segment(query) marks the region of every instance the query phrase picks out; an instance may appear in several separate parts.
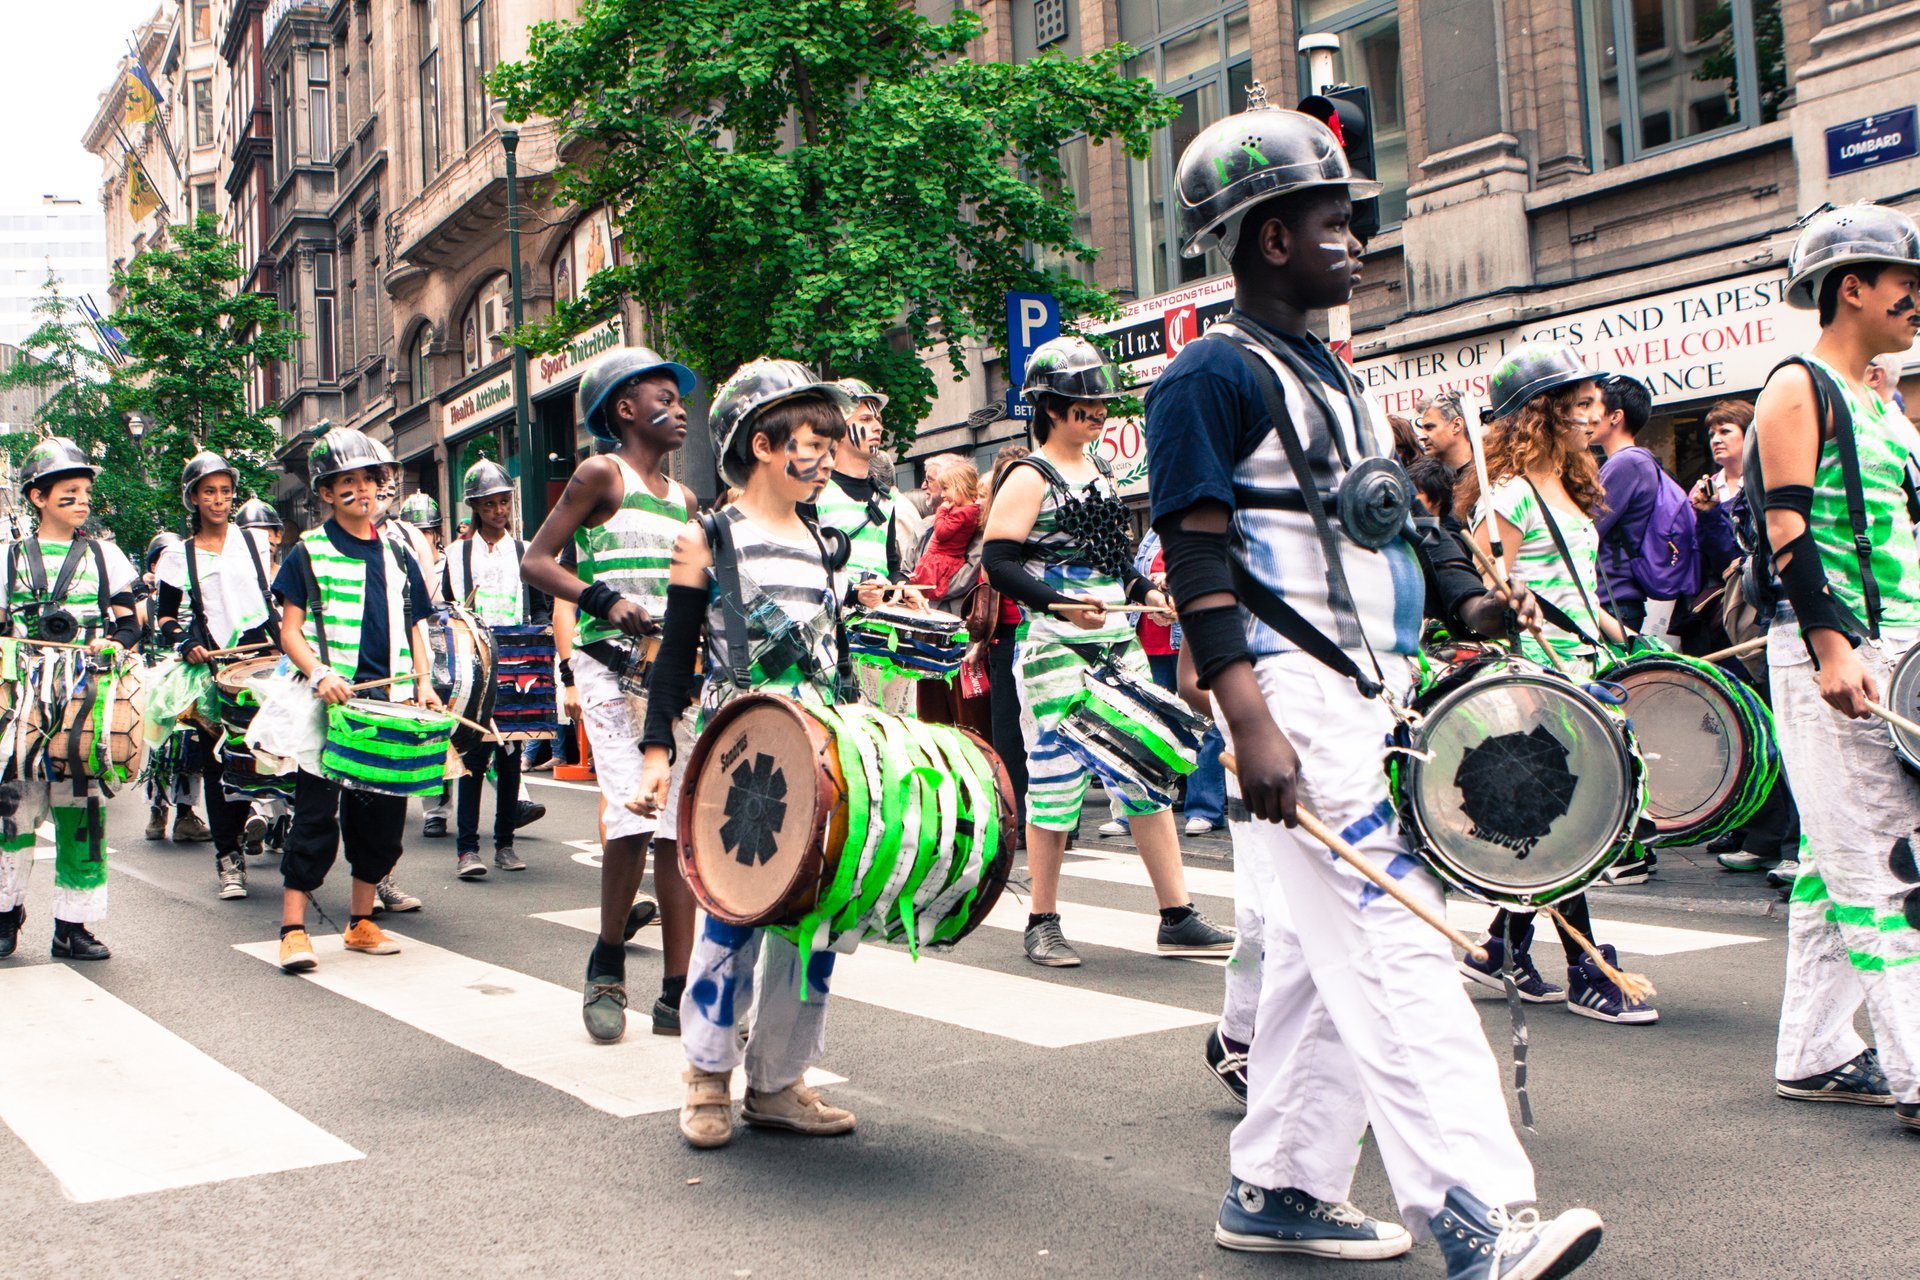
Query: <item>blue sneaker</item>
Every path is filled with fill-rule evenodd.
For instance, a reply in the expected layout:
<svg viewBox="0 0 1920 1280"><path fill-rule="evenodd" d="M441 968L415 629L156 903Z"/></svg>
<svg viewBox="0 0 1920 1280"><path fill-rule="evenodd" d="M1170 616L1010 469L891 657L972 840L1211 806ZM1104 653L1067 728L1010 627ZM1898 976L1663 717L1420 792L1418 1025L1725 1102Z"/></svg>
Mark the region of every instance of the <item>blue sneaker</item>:
<svg viewBox="0 0 1920 1280"><path fill-rule="evenodd" d="M1429 1221L1448 1266L1448 1280L1558 1280L1576 1270L1597 1248L1603 1233L1602 1219L1590 1209L1570 1209L1544 1223L1534 1208L1512 1211L1483 1204L1458 1186L1448 1192L1443 1210Z"/></svg>
<svg viewBox="0 0 1920 1280"><path fill-rule="evenodd" d="M1564 1002L1568 998L1564 989L1547 981L1535 966L1530 953L1533 929L1531 924L1519 940L1513 963L1515 984L1523 1002L1537 1004ZM1459 965L1462 976L1479 985L1504 993L1501 971L1506 948L1504 939L1490 936L1482 944L1489 957L1484 964L1464 955Z"/></svg>
<svg viewBox="0 0 1920 1280"><path fill-rule="evenodd" d="M1254 1252L1291 1253L1355 1260L1375 1260L1396 1257L1412 1250L1412 1234L1398 1224L1370 1218L1349 1203L1330 1204L1293 1189L1270 1191L1233 1178L1221 1207L1214 1235L1218 1244L1229 1249Z"/></svg>
<svg viewBox="0 0 1920 1280"><path fill-rule="evenodd" d="M1620 1024L1652 1024L1659 1020L1658 1010L1644 1002L1627 996L1599 967L1590 957L1582 956L1577 963L1570 964L1568 970L1570 990L1567 999L1570 1013L1602 1021ZM1611 944L1602 944L1599 948L1609 964L1618 969L1617 952Z"/></svg>
<svg viewBox="0 0 1920 1280"><path fill-rule="evenodd" d="M1204 1055L1209 1069L1241 1106L1246 1106L1248 1098L1248 1057L1247 1046L1234 1047L1238 1042L1229 1043L1217 1025L1209 1034L1205 1042Z"/></svg>
<svg viewBox="0 0 1920 1280"><path fill-rule="evenodd" d="M1870 1047L1833 1070L1798 1080L1776 1080L1776 1094L1787 1098L1877 1106L1893 1106L1896 1102L1879 1062L1876 1049Z"/></svg>

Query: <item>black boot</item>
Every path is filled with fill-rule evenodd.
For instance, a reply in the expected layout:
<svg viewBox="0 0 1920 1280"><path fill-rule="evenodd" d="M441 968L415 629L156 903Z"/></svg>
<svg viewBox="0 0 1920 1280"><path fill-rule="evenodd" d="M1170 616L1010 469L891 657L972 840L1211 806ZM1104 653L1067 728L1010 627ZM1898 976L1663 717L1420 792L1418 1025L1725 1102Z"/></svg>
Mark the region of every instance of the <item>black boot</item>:
<svg viewBox="0 0 1920 1280"><path fill-rule="evenodd" d="M108 947L93 935L84 924L56 919L50 954L55 958L91 961L100 961L110 958L111 953Z"/></svg>
<svg viewBox="0 0 1920 1280"><path fill-rule="evenodd" d="M0 959L6 959L13 954L17 946L18 934L24 922L25 917L24 906L20 905L5 912L0 912Z"/></svg>

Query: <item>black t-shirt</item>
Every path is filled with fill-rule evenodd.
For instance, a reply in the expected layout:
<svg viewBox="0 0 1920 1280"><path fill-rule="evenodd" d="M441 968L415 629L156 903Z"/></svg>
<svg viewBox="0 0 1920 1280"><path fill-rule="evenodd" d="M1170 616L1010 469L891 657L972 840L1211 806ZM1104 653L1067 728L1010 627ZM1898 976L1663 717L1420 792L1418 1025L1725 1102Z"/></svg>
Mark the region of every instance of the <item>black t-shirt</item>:
<svg viewBox="0 0 1920 1280"><path fill-rule="evenodd" d="M407 618L419 619L431 616L434 607L418 562L408 550L385 541L379 534L370 539L355 538L330 519L323 526L331 546L341 554L362 561L366 574L365 600L372 606L387 599L385 548L390 546L403 564L408 580L405 592ZM390 621L386 607L368 607L361 621L360 647L354 683L384 679L395 673L389 669ZM306 609L310 606L307 588L308 558L305 542L297 542L283 561L273 583L274 596L282 603Z"/></svg>

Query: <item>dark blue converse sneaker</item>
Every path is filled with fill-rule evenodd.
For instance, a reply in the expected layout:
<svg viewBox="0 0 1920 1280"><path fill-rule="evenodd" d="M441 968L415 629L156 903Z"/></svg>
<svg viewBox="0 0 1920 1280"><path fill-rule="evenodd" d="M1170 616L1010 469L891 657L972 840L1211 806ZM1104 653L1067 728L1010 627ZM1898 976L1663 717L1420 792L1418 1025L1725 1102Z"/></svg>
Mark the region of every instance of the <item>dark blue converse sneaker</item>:
<svg viewBox="0 0 1920 1280"><path fill-rule="evenodd" d="M1620 1024L1649 1024L1659 1021L1658 1010L1642 1001L1627 996L1600 968L1590 957L1582 956L1577 963L1568 965L1569 992L1567 997L1569 1012L1597 1020ZM1611 944L1602 944L1599 948L1609 964L1618 969L1617 953Z"/></svg>
<svg viewBox="0 0 1920 1280"><path fill-rule="evenodd" d="M1248 1098L1248 1082L1247 1077L1248 1057L1246 1045L1235 1047L1238 1041L1230 1045L1217 1025L1209 1034L1205 1042L1204 1053L1207 1064L1215 1076L1236 1100L1244 1107Z"/></svg>
<svg viewBox="0 0 1920 1280"><path fill-rule="evenodd" d="M1535 1209L1510 1210L1485 1205L1458 1186L1448 1192L1443 1210L1429 1221L1446 1261L1448 1280L1556 1280L1570 1274L1595 1251L1604 1232L1601 1218L1591 1210L1575 1207L1544 1223Z"/></svg>
<svg viewBox="0 0 1920 1280"><path fill-rule="evenodd" d="M1530 953L1533 929L1531 924L1519 940L1513 963L1515 984L1523 1002L1538 1004L1563 1002L1568 998L1564 989L1547 981L1535 966ZM1505 989L1501 974L1506 949L1504 939L1491 936L1482 943L1488 958L1484 964L1473 959L1470 955L1462 957L1459 968L1462 976L1479 985L1504 993Z"/></svg>
<svg viewBox="0 0 1920 1280"><path fill-rule="evenodd" d="M1875 1106L1892 1106L1896 1102L1878 1060L1876 1049L1869 1047L1849 1061L1830 1071L1801 1079L1776 1081L1776 1094L1786 1098Z"/></svg>
<svg viewBox="0 0 1920 1280"><path fill-rule="evenodd" d="M1295 1189L1266 1190L1233 1178L1222 1204L1214 1234L1218 1245L1238 1251L1289 1253L1358 1260L1376 1260L1400 1256L1412 1249L1412 1235L1398 1224L1370 1218L1349 1203L1329 1204Z"/></svg>

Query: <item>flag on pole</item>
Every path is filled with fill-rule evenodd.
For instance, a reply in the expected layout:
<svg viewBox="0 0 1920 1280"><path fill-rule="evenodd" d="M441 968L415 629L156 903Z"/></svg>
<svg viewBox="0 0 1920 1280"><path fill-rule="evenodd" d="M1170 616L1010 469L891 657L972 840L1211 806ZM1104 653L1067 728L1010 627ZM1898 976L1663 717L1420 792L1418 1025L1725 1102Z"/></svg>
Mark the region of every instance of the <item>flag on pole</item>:
<svg viewBox="0 0 1920 1280"><path fill-rule="evenodd" d="M126 102L124 119L127 124L149 123L155 119L158 106L162 98L144 68L135 61L128 70L125 91Z"/></svg>
<svg viewBox="0 0 1920 1280"><path fill-rule="evenodd" d="M147 179L143 169L136 163L128 172L128 214L136 223L157 211L162 203L158 193Z"/></svg>
<svg viewBox="0 0 1920 1280"><path fill-rule="evenodd" d="M101 353L117 365L125 362L125 336L99 310L90 295L81 295L78 300L90 327L96 335Z"/></svg>

